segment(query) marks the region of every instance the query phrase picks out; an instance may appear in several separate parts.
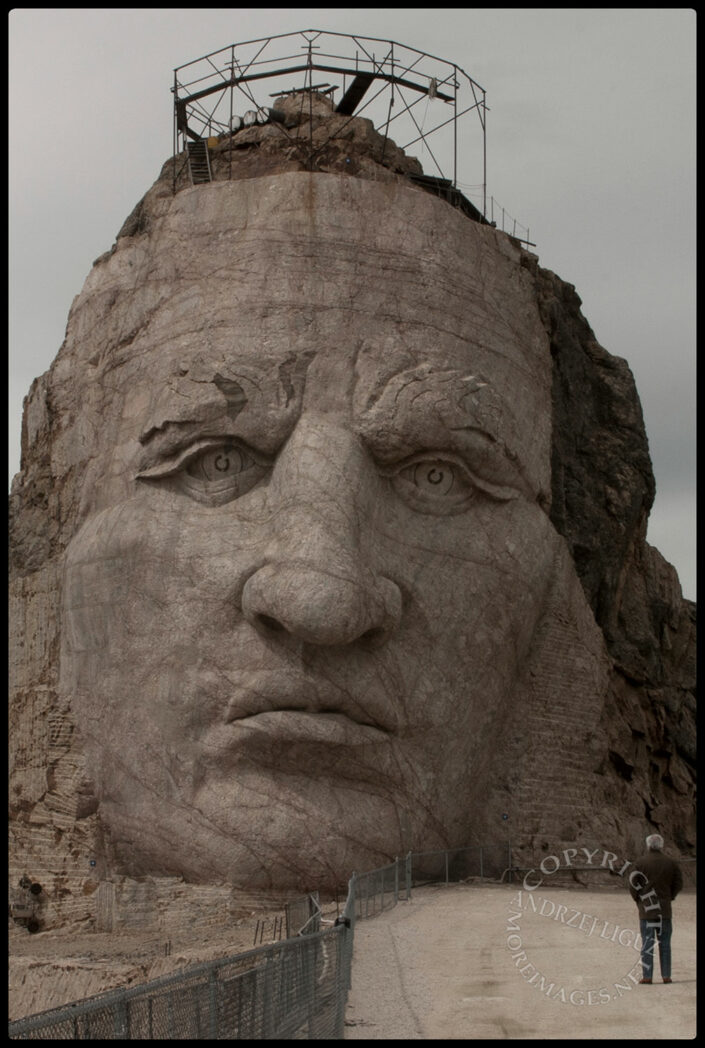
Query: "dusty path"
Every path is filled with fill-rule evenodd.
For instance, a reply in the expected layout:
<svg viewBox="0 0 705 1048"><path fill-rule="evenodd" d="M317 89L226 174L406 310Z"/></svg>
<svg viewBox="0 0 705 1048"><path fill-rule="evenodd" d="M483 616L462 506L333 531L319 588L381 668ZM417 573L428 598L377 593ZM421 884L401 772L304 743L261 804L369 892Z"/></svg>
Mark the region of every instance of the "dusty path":
<svg viewBox="0 0 705 1048"><path fill-rule="evenodd" d="M672 985L662 985L657 959L653 986L636 985L642 973L634 941L638 926L636 908L626 891L553 888L545 885L533 892L535 913L525 891L518 906L517 886L453 885L415 889L412 899L375 918L359 921L356 926L351 989L346 1015L345 1039L483 1039L608 1039L687 1039L695 1037L696 992L695 969L695 894L681 894L674 904Z"/></svg>

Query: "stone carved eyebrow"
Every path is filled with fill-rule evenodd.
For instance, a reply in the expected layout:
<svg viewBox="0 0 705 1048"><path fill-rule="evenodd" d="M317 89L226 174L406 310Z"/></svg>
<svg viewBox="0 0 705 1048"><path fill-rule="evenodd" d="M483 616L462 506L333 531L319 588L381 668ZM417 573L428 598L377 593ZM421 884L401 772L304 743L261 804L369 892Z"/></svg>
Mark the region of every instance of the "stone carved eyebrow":
<svg viewBox="0 0 705 1048"><path fill-rule="evenodd" d="M415 452L426 450L451 450L466 458L470 466L497 483L513 487L532 499L537 496L526 476L513 440L513 426L494 388L480 377L457 370L438 371L426 363L394 375L386 384L378 397L357 417L356 428L376 458L383 464L389 464Z"/></svg>
<svg viewBox="0 0 705 1048"><path fill-rule="evenodd" d="M212 384L220 391L222 397L206 387L199 390L192 389L190 397L184 387L183 381L165 392L163 410L157 409L157 417L139 435L140 444L145 445L157 438L178 432L184 432L185 428L196 426L205 422L216 421L223 418L234 421L246 405L248 400L243 388L238 382L225 379L217 371L212 380ZM225 397L225 405L221 398Z"/></svg>
<svg viewBox="0 0 705 1048"><path fill-rule="evenodd" d="M292 430L299 413L307 371L316 352L310 350L299 354L290 353L283 359L271 361L260 369L236 363L228 375L222 373L227 370L202 357L196 357L165 384L138 438L146 452L142 457L142 468L160 456L171 454L185 446L189 441L205 437L238 437L266 455L274 454Z"/></svg>
<svg viewBox="0 0 705 1048"><path fill-rule="evenodd" d="M212 381L227 400L227 415L234 420L243 409L247 403L247 397L243 388L237 381L224 378L217 371Z"/></svg>

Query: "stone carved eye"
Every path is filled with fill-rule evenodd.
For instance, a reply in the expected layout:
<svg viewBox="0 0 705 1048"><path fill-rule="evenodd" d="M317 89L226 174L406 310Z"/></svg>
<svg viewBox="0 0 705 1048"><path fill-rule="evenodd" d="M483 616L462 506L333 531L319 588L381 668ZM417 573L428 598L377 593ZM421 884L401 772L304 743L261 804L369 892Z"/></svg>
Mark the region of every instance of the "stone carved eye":
<svg viewBox="0 0 705 1048"><path fill-rule="evenodd" d="M471 471L465 463L456 458L445 458L431 454L420 454L393 469L387 468L382 472L391 478L392 485L397 495L412 508L419 512L438 515L460 513L467 509L480 493L498 501L506 501L518 497L518 490L495 484Z"/></svg>
<svg viewBox="0 0 705 1048"><path fill-rule="evenodd" d="M162 481L172 490L182 493L203 504L213 506L223 505L246 494L269 472L270 464L244 446L230 442L217 443L212 439L197 442L170 462L144 471L137 475L139 479L150 481Z"/></svg>
<svg viewBox="0 0 705 1048"><path fill-rule="evenodd" d="M421 512L439 514L456 512L464 509L474 496L475 490L467 469L458 462L430 456L419 456L410 463L403 465L391 474L392 486L399 497L413 508Z"/></svg>
<svg viewBox="0 0 705 1048"><path fill-rule="evenodd" d="M187 462L177 476L177 480L182 491L199 501L215 505L219 505L240 497L250 491L268 471L269 466L257 461L242 445L226 444L219 446L205 448Z"/></svg>
<svg viewBox="0 0 705 1048"><path fill-rule="evenodd" d="M408 474L409 479L421 493L427 494L433 497L442 497L448 495L456 484L453 464L442 460L434 460L423 462L418 462L404 470L401 474Z"/></svg>
<svg viewBox="0 0 705 1048"><path fill-rule="evenodd" d="M233 446L220 448L209 449L201 453L185 470L188 475L205 481L219 481L227 478L231 479L239 476L254 464L254 460L247 456L242 449Z"/></svg>

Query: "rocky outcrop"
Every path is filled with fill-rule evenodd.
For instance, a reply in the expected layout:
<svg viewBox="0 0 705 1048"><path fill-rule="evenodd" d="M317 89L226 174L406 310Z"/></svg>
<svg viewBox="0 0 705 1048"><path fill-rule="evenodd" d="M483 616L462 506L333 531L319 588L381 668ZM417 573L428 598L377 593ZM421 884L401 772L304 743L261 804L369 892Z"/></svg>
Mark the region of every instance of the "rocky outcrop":
<svg viewBox="0 0 705 1048"><path fill-rule="evenodd" d="M695 603L683 598L676 571L645 539L655 486L639 397L627 362L601 348L580 309L581 301L573 286L538 265L535 257L525 253L523 263L535 274L540 311L551 341L553 364L552 521L569 545L577 573L613 661L614 677L604 719L611 740L600 770L611 781L604 798L622 831L626 831L619 813L628 810L660 832L686 854L695 847Z"/></svg>
<svg viewBox="0 0 705 1048"><path fill-rule="evenodd" d="M511 270L510 284L529 291L549 344L552 370L550 454L551 492L541 492L540 506L550 505L550 522L565 541L572 565L565 568L561 592L576 610L572 618L558 611L548 618L542 641L543 661L530 669L530 712L506 741L507 753L528 761L526 778L509 774L491 812L499 820L505 798L514 799L525 821L522 843L528 852L590 836L611 847L639 850L644 833L656 828L685 855L694 853L695 737L695 607L683 598L675 571L644 539L655 488L639 400L627 363L600 347L582 313L576 291L501 232L481 227L481 256L489 270ZM126 220L112 249L97 259L81 304L73 303L68 337L50 371L33 382L24 407L21 472L15 479L10 500L11 620L11 882L28 873L47 886L47 925L94 926L110 875L108 849L69 702L59 689L60 641L65 624L60 600L66 546L89 513L101 474L92 458L100 424L129 427L142 406L126 397L124 411L113 416L105 409L118 371L109 358L112 348L126 366L125 390L140 374L140 339L157 310L140 315L140 282L129 278L134 297L118 323L110 319L128 269L136 264L157 285L149 260L149 244L177 200L195 215L198 195L222 188L191 186L183 154L166 162L159 178ZM407 176L421 172L418 162L376 133L368 120L335 116L324 99L316 99L312 120L299 98L281 102L286 118L281 124L248 128L211 144L211 167L215 184L306 173L365 180L367 202L379 183L379 226L399 191L408 194L405 216L424 214L424 190L410 184ZM204 377L189 359L164 384L183 399L204 386ZM158 276L167 288L191 277L177 254ZM288 362L280 368L286 405L309 364L306 357L301 374ZM72 385L78 345L85 374L92 376L79 403ZM434 201L438 223L471 221L442 201ZM501 609L491 608L486 621L473 620L473 630L490 632L504 624ZM122 447L110 463L110 479L122 483ZM560 739L570 738L576 753L561 752ZM302 316L297 332L309 330L310 317ZM415 383L424 378L423 364L412 373ZM495 416L496 404L486 401L487 418ZM214 244L223 231L214 221ZM218 372L219 389L231 388ZM269 333L279 331L268 313ZM550 439L547 419L540 439ZM230 213L213 207L216 219ZM432 244L441 257L444 244Z"/></svg>
<svg viewBox="0 0 705 1048"><path fill-rule="evenodd" d="M309 93L294 93L275 100L274 109L284 115L283 120L243 128L232 135L222 135L209 139L209 159L212 181L231 181L296 171L322 171L382 182L404 182L409 175L423 174L422 166L416 158L407 156L390 138L385 138L375 131L372 121L359 117L342 116L333 112L331 102L324 96L315 96L309 107ZM191 186L187 153L183 152L165 162L157 182L137 204L120 229L117 239L147 233L155 219L168 208L174 193Z"/></svg>

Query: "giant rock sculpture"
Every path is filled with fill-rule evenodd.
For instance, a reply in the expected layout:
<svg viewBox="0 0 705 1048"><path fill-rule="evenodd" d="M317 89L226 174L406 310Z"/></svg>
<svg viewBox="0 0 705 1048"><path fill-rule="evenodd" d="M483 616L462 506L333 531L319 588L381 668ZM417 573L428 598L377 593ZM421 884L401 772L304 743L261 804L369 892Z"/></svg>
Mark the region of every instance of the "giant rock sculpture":
<svg viewBox="0 0 705 1048"><path fill-rule="evenodd" d="M644 540L654 485L639 403L628 366L596 344L575 292L502 231L477 223L406 179L416 162L380 141L365 119L340 120L321 103L313 121L332 143L314 172L267 127L241 132L237 165L213 155L214 182L172 190L170 164L124 225L112 250L97 260L69 315L66 339L51 369L34 383L25 405L22 469L12 489L11 876L29 872L46 886L48 922L114 920L120 903L148 890L153 919L175 883L290 892L337 885L404 852L510 840L517 856L592 841L623 854L656 826L686 855L694 848L693 605L682 599L675 571Z"/></svg>

